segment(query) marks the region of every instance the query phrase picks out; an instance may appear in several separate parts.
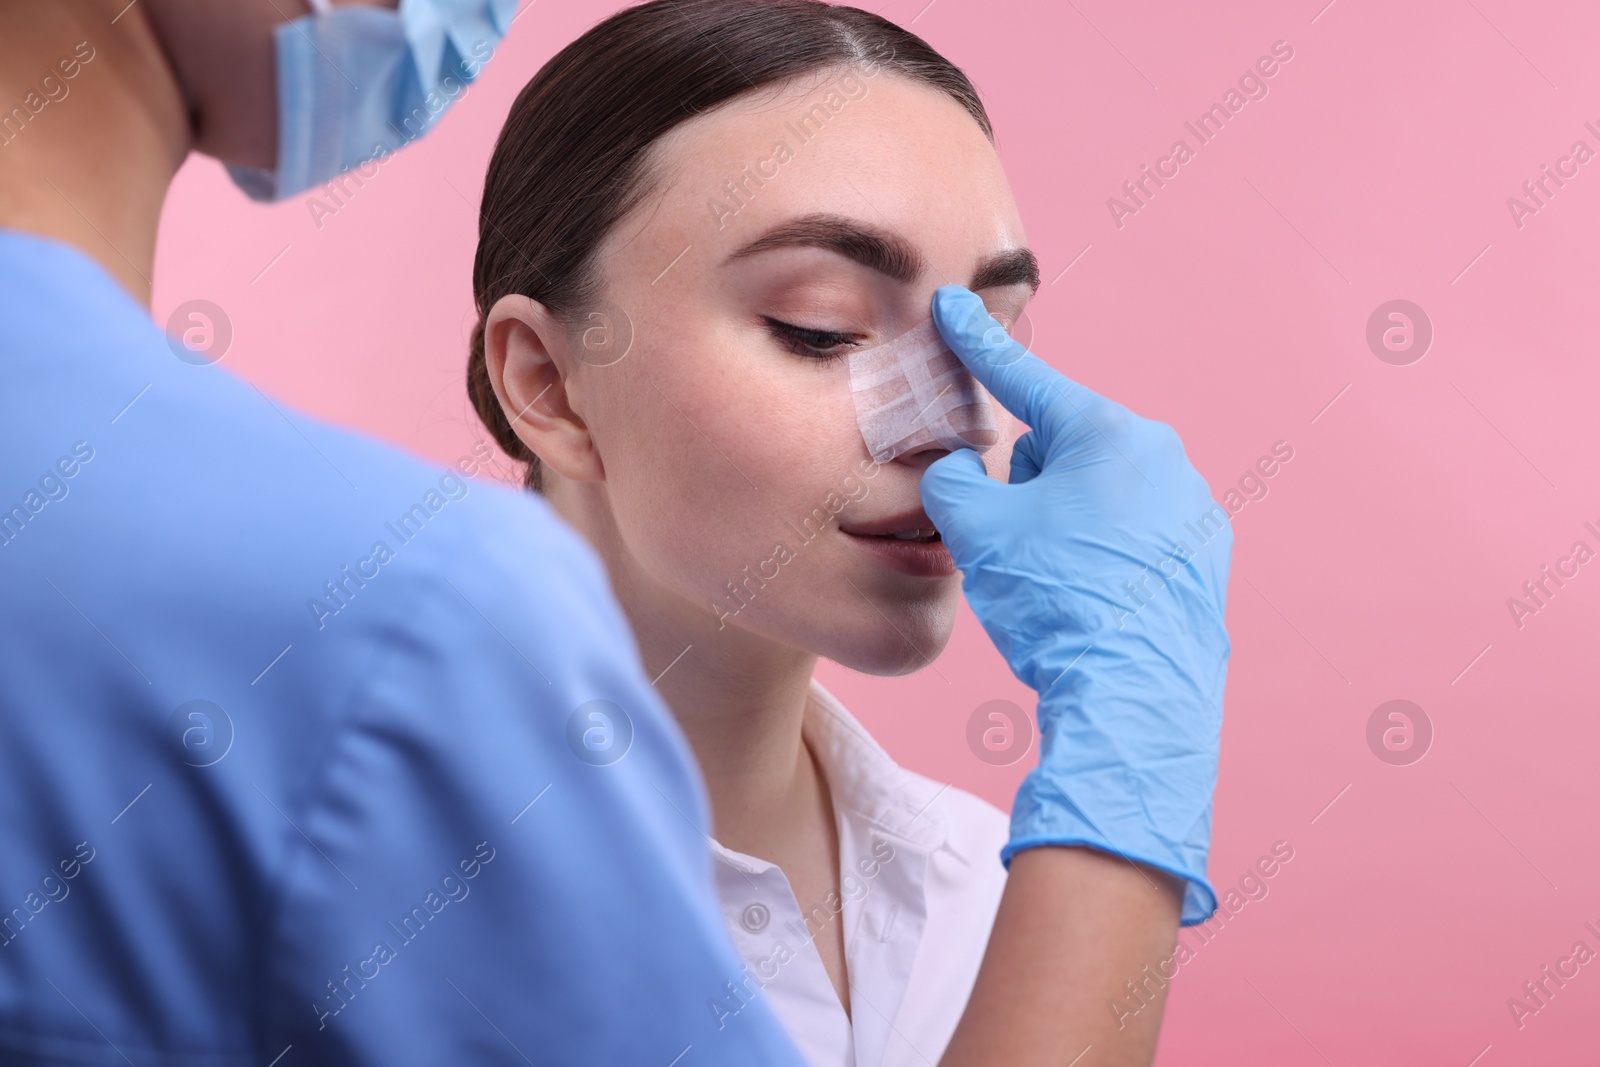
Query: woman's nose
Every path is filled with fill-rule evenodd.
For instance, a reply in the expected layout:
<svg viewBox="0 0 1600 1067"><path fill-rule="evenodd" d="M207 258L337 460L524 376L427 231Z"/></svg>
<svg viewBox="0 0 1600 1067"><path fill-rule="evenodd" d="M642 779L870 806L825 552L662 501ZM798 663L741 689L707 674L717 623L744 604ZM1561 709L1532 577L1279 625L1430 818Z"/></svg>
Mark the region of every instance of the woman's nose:
<svg viewBox="0 0 1600 1067"><path fill-rule="evenodd" d="M943 342L931 317L886 343L853 353L850 361L851 391L859 425L872 457L882 464L914 450L935 446L945 451L966 447L982 452L999 442L999 422L993 401Z"/></svg>

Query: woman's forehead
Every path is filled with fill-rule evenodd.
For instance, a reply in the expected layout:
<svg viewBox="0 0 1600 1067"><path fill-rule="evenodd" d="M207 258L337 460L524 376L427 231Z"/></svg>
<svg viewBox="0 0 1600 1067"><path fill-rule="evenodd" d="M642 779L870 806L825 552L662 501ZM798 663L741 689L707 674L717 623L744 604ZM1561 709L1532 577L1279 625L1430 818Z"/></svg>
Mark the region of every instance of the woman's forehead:
<svg viewBox="0 0 1600 1067"><path fill-rule="evenodd" d="M979 125L966 110L939 90L881 72L869 80L844 71L853 79L854 99L841 90L840 74L820 80L811 76L786 85L781 93L760 89L679 125L652 148L650 168L660 193L640 230L654 227L685 243L699 242L721 258L786 221L821 214L851 215L902 234L918 245L931 223L969 230L994 250L1023 244L1020 218L997 154Z"/></svg>

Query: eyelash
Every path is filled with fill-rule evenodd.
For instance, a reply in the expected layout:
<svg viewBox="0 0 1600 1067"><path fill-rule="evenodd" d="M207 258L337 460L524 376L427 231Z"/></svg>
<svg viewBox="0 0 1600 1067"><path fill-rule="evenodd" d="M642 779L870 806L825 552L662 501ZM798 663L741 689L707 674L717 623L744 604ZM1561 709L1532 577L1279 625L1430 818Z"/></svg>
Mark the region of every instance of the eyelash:
<svg viewBox="0 0 1600 1067"><path fill-rule="evenodd" d="M854 346L850 335L836 332L806 329L766 316L762 317L776 339L791 351L806 358L826 364L835 362L848 356L848 351L826 352L816 350L847 344Z"/></svg>

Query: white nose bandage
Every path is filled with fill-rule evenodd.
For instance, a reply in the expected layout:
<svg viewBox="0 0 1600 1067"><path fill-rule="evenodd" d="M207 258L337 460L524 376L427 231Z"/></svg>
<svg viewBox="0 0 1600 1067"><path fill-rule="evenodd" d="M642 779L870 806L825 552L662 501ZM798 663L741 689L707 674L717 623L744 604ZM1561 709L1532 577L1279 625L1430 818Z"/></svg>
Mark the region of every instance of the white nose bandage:
<svg viewBox="0 0 1600 1067"><path fill-rule="evenodd" d="M932 317L886 342L849 355L851 390L860 431L875 462L883 464L902 454L927 445L937 445L952 450L969 447L983 453L999 441L999 429L990 397L943 342Z"/></svg>

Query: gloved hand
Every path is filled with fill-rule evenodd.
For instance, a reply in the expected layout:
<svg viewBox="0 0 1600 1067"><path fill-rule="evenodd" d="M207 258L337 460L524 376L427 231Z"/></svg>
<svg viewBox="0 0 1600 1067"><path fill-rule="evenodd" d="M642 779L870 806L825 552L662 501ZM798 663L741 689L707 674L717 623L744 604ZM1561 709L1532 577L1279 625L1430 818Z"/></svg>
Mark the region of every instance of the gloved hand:
<svg viewBox="0 0 1600 1067"><path fill-rule="evenodd" d="M1031 428L1016 444L1008 485L988 477L976 451L960 449L931 463L920 484L924 506L951 551L971 607L1019 679L1038 692L1041 762L1019 788L1002 862L1026 847L1083 844L1164 870L1187 880L1181 923L1194 926L1214 913L1217 898L1205 874L1229 641L1224 625L1225 594L1233 539L1231 525L1169 426L1143 418L1061 375L1008 336L973 292L949 284L934 293L933 316L944 340L992 396Z"/></svg>

